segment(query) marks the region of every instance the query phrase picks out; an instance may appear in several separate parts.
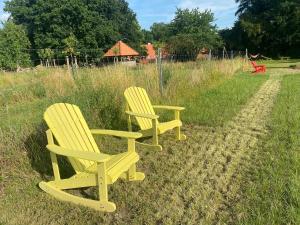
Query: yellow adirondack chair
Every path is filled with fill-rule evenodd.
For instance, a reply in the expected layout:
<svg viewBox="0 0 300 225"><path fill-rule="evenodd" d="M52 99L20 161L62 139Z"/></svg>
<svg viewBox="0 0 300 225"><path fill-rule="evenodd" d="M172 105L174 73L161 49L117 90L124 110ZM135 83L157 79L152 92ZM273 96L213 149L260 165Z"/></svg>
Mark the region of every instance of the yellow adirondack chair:
<svg viewBox="0 0 300 225"><path fill-rule="evenodd" d="M54 181L42 182L38 183L41 189L60 200L71 202L102 211L113 212L116 208L115 204L108 201L107 185L113 183L119 178L123 178L129 181L140 181L144 179L145 175L140 172L136 172L136 164L139 160L139 156L135 151L135 139L140 138L142 135L138 133L107 130L90 130L80 110L77 106L63 103L59 103L51 106L45 111L44 118L50 129L46 132L48 141L47 149L51 152L50 153L54 175ZM109 155L101 153L92 135L107 135L120 137L128 139L128 151L117 155ZM72 195L62 190L81 188L98 186L99 194L99 201L87 199ZM57 155L66 156L70 162L75 171L75 175L66 179L61 179L57 159ZM54 142L54 137L57 143Z"/></svg>
<svg viewBox="0 0 300 225"><path fill-rule="evenodd" d="M126 112L128 116L128 125L129 131L132 131L132 122L131 117L135 118L140 128L139 134L140 132L144 135L141 137L153 137L152 145L148 145L140 142L140 144L153 147L158 150L162 150L162 146L158 142L158 135L162 134L169 130L175 129L176 135L177 140L185 140L186 136L183 134L181 134L181 130L182 122L180 119L180 112L186 108L182 108L184 107L170 106L152 105L148 96L145 89L138 87L131 87L126 89L124 93L127 103L126 108ZM173 110L175 114L175 119L171 121L161 123L158 121L159 117L155 112L154 109Z"/></svg>

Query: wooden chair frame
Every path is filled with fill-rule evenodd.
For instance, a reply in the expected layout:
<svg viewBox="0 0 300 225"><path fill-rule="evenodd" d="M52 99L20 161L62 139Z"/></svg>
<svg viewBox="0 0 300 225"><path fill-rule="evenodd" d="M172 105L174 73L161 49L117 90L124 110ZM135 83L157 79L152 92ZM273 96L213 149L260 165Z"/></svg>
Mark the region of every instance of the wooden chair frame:
<svg viewBox="0 0 300 225"><path fill-rule="evenodd" d="M116 210L116 205L112 202L108 202L108 193L107 186L114 183L119 177L130 181L142 181L145 177L144 173L136 172L136 163L139 159L139 158L135 150L135 140L143 135L142 134L130 132L107 130L90 130L93 135L106 135L124 138L128 139L128 145L127 152L117 155L110 155L101 153L85 151L81 149L67 149L55 144L52 130L50 129L46 131L48 143L47 148L50 152L51 161L53 170L54 177L54 181L45 182L43 181L39 183L39 187L47 193L60 200L69 202L92 208L101 211L112 212ZM57 157L57 155L65 156L69 159L71 158L87 160L94 163L92 167L85 170L86 171L78 172L69 178L63 179L61 177ZM63 190L82 188L85 187L93 187L98 186L99 200L92 200L72 195ZM114 157L119 157L119 162L114 162L110 169L107 165L112 164Z"/></svg>
<svg viewBox="0 0 300 225"><path fill-rule="evenodd" d="M186 136L181 133L181 129L182 123L180 117L180 113L186 108L177 106L155 105L150 104L153 109L162 110L169 110L174 111L174 120L164 123L158 123L159 116L155 114L149 114L134 112L127 101L126 107L126 111L128 123L128 127L129 131L132 131L132 118L142 118L151 120L152 127L146 129L142 129L137 132L142 133L142 138L147 137L152 137L152 144L147 144L138 142L138 144L158 150L162 150L162 146L159 143L159 136L169 130L175 129L175 133L176 139L181 141L186 140ZM148 98L148 96L146 97L146 93L144 89L135 87L130 87L137 89L138 94L143 95L143 99ZM143 127L138 122L141 128Z"/></svg>

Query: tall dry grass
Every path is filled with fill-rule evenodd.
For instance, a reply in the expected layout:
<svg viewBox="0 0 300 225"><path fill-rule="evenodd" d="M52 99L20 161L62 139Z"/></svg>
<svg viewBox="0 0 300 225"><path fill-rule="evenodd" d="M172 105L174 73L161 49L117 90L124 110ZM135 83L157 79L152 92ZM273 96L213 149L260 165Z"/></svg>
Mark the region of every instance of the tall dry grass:
<svg viewBox="0 0 300 225"><path fill-rule="evenodd" d="M120 65L114 66L115 65L99 68L79 68L72 76L68 70L62 68L40 69L41 68L21 73L4 73L0 74L0 106L11 105L24 102L29 102L40 99L54 99L58 97L69 96L79 91L83 92L92 90L105 89L117 96L121 98L125 89L131 86L140 86L145 88L149 93L153 99L162 100L159 90L159 81L157 68L155 64L149 65L143 65L135 67L128 67ZM210 61L179 63L163 63L163 77L164 91L163 100L176 103L179 99L193 94L194 88L204 88L211 85L214 85L223 80L231 78L237 70L246 70L244 59L236 59L234 60Z"/></svg>

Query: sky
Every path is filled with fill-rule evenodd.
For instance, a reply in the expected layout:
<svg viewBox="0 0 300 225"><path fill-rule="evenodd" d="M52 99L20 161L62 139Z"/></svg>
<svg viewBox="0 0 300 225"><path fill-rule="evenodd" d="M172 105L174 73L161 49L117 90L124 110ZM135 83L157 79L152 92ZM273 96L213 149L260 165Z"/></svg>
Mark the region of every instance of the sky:
<svg viewBox="0 0 300 225"><path fill-rule="evenodd" d="M136 13L139 22L142 28L149 29L154 22L169 22L173 19L175 14L176 8L188 8L190 9L198 7L202 12L206 9L210 9L215 15L215 22L220 29L232 27L236 19L235 14L237 10L238 6L235 0L127 0L131 9Z"/></svg>
<svg viewBox="0 0 300 225"><path fill-rule="evenodd" d="M136 13L139 22L142 28L149 29L154 22L164 22L168 23L173 19L175 14L176 8L188 8L190 9L198 7L200 10L211 9L215 16L215 22L220 29L232 27L235 20L236 20L235 13L237 9L237 5L234 0L127 0L131 9ZM4 2L6 0L0 0L0 21L6 20L10 14L3 12Z"/></svg>
<svg viewBox="0 0 300 225"><path fill-rule="evenodd" d="M6 20L9 16L9 14L5 12L3 12L4 5L4 1L6 0L0 0L0 21L2 21Z"/></svg>

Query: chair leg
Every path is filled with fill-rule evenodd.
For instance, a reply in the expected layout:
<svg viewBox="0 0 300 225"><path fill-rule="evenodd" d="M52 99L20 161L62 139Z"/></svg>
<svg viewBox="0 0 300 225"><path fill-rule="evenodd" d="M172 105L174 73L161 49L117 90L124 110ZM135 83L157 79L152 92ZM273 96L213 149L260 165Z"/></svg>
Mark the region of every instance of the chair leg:
<svg viewBox="0 0 300 225"><path fill-rule="evenodd" d="M180 141L185 140L186 140L186 135L182 134L181 131L181 127L176 127L175 129L176 139Z"/></svg>
<svg viewBox="0 0 300 225"><path fill-rule="evenodd" d="M129 168L128 173L128 181L140 181L144 180L145 176L145 174L141 172L136 172L136 164L134 164Z"/></svg>
<svg viewBox="0 0 300 225"><path fill-rule="evenodd" d="M103 207L103 210L110 212L114 211L116 209L116 205L113 203L108 201L107 179L106 174L106 164L104 163L100 163L97 165L98 169L98 179L99 197L101 207Z"/></svg>

